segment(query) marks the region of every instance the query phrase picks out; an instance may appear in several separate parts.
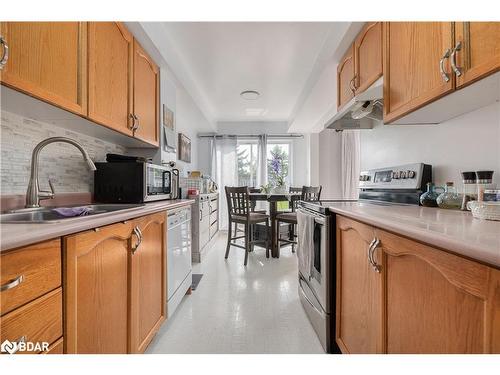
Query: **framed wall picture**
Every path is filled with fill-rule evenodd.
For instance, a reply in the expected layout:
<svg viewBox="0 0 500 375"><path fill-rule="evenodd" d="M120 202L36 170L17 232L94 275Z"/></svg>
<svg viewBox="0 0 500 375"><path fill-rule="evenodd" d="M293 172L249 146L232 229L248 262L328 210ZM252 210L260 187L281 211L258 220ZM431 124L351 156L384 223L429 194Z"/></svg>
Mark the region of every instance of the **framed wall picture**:
<svg viewBox="0 0 500 375"><path fill-rule="evenodd" d="M175 132L175 119L174 112L170 109L166 106L168 105L163 104L163 117L162 121L165 128L172 131L173 132Z"/></svg>
<svg viewBox="0 0 500 375"><path fill-rule="evenodd" d="M190 163L191 161L191 140L184 134L179 132L178 137L178 159L185 162Z"/></svg>

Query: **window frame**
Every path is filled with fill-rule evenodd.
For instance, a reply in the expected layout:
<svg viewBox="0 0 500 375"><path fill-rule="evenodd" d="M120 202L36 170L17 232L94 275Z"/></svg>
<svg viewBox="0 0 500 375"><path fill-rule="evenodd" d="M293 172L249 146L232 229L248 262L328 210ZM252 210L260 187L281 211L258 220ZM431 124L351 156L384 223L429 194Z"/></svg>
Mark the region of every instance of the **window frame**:
<svg viewBox="0 0 500 375"><path fill-rule="evenodd" d="M289 185L287 186L293 186L293 169L294 161L293 163L294 157L293 148L294 144L293 140L288 138L272 138L267 140L266 149L266 164L267 162L267 154L269 146L276 145L280 145L284 144L288 145L288 155L289 159L288 176L287 175ZM269 175L267 175L268 180L269 179Z"/></svg>

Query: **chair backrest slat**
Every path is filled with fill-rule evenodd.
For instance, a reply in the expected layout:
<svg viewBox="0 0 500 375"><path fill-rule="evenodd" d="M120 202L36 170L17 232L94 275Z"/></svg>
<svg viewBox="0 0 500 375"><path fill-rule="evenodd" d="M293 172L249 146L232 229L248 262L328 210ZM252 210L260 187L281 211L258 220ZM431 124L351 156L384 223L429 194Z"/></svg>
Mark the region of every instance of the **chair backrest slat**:
<svg viewBox="0 0 500 375"><path fill-rule="evenodd" d="M315 187L313 186L303 186L302 189L301 196L301 200L304 201L319 201L321 196L322 186Z"/></svg>
<svg viewBox="0 0 500 375"><path fill-rule="evenodd" d="M249 191L248 187L227 187L226 185L225 189L228 209L228 214L230 218L232 214L233 215L244 216L248 216L250 213L251 204L250 201Z"/></svg>

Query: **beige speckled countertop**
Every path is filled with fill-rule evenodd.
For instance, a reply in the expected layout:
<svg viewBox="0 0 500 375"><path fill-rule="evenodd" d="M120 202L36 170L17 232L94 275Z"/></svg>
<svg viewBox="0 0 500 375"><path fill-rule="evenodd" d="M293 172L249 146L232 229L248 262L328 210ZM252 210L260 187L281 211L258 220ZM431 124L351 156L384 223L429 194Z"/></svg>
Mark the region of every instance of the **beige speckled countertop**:
<svg viewBox="0 0 500 375"><path fill-rule="evenodd" d="M28 224L17 223L13 224L0 224L0 252L11 249L66 235L83 231L110 224L161 211L173 209L192 204L195 200L184 199L179 200L162 201L147 203L141 207L96 215L69 219L64 219L56 223Z"/></svg>
<svg viewBox="0 0 500 375"><path fill-rule="evenodd" d="M477 220L468 212L414 206L398 205L382 205L360 202L330 203L329 209L336 213L427 244L432 245L457 254L500 268L500 221Z"/></svg>

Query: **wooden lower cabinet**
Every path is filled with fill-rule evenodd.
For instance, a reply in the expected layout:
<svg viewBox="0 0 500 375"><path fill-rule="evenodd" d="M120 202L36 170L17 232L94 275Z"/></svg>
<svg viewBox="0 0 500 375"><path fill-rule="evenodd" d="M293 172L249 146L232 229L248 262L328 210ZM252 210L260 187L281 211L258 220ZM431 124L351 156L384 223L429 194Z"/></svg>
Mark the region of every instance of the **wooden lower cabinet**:
<svg viewBox="0 0 500 375"><path fill-rule="evenodd" d="M500 353L500 271L467 259L462 258L414 241L377 229L375 234L380 240L380 247L386 258L385 276L387 281L385 305L387 320L386 340L388 353Z"/></svg>
<svg viewBox="0 0 500 375"><path fill-rule="evenodd" d="M0 317L0 342L8 340L14 343L40 343L45 342L49 344L54 342L60 338L63 334L62 292L61 288L59 288L7 314ZM35 354L40 352L40 348L34 347L35 351L16 351L20 354Z"/></svg>
<svg viewBox="0 0 500 375"><path fill-rule="evenodd" d="M500 270L463 258L415 241L339 216L337 222L337 326L336 339L343 353L500 353ZM368 246L372 239L379 239L373 254L373 259L379 266L380 274L375 271L368 260Z"/></svg>
<svg viewBox="0 0 500 375"><path fill-rule="evenodd" d="M337 324L336 340L343 353L384 353L382 298L383 300L382 278L381 274L374 271L368 261L367 250L375 235L373 227L342 217L338 217L337 224Z"/></svg>
<svg viewBox="0 0 500 375"><path fill-rule="evenodd" d="M166 317L166 238L165 213L161 212L129 221L107 226L65 237L63 241L64 251L64 281L66 318L65 323L65 353L138 353L144 351Z"/></svg>
<svg viewBox="0 0 500 375"><path fill-rule="evenodd" d="M65 353L127 353L128 349L129 323L129 259L132 228L131 222L125 222L111 225L64 237L63 246L65 305Z"/></svg>
<svg viewBox="0 0 500 375"><path fill-rule="evenodd" d="M134 220L133 225L139 229L142 237L140 244L131 257L131 289L130 293L131 303L130 352L135 353L143 353L167 316L166 307L167 290L166 275L166 214L162 212L156 214L147 216Z"/></svg>

